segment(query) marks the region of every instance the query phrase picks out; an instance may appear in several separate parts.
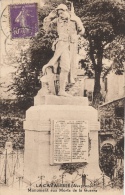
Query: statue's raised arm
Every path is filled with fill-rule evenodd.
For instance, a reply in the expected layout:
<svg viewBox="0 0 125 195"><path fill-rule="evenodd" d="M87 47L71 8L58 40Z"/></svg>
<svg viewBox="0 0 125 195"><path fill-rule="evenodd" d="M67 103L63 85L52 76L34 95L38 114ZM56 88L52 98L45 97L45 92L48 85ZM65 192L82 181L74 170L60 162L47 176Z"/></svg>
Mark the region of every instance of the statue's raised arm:
<svg viewBox="0 0 125 195"><path fill-rule="evenodd" d="M49 29L51 24L55 22L57 17L57 13L56 10L53 10L53 12L52 10L48 16L44 18L43 23L43 28L46 32L47 33Z"/></svg>

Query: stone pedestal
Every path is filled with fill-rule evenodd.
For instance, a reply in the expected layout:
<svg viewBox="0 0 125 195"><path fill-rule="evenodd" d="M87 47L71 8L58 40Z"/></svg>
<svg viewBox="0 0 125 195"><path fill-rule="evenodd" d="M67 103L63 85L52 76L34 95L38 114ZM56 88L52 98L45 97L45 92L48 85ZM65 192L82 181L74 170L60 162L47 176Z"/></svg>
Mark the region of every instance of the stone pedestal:
<svg viewBox="0 0 125 195"><path fill-rule="evenodd" d="M91 148L88 165L86 169L86 174L93 178L97 177L97 173L99 169L98 164L98 134L99 126L97 110L90 106L88 106L88 102L87 98L77 97L66 97L48 96L44 96L42 105L34 106L30 108L26 111L26 120L24 121L25 137L25 144L24 167L24 176L31 181L36 181L41 174L45 176L46 180L51 182L55 174L57 178L60 178L60 175L64 172L59 170L60 165L50 165L50 161L51 155L50 157L51 143L50 141L51 137L51 129L52 119L59 120L87 120L89 125L88 132L90 136L91 142Z"/></svg>

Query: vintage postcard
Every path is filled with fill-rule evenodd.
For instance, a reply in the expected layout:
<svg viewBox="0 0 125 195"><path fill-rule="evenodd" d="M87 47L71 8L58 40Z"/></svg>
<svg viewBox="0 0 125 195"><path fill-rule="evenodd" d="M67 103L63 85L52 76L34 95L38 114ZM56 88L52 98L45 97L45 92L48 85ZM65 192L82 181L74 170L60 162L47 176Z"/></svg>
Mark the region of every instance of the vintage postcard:
<svg viewBox="0 0 125 195"><path fill-rule="evenodd" d="M1 113L0 124L0 195L61 194L84 194L88 195L92 194L111 194L122 195L124 191L124 106L125 86L124 77L125 55L125 0L28 0L0 0L0 7L1 14L0 21L0 109Z"/></svg>

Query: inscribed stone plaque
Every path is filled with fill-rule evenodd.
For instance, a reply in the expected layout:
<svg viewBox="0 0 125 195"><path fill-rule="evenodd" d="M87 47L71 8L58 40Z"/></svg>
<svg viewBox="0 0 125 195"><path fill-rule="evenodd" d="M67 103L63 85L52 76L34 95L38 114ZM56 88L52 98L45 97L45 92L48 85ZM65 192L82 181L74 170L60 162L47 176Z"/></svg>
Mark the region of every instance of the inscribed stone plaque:
<svg viewBox="0 0 125 195"><path fill-rule="evenodd" d="M88 123L87 121L77 120L54 120L54 135L53 133L54 139L53 147L54 153L53 151L54 159L54 163L64 163L83 162L87 162L88 158Z"/></svg>

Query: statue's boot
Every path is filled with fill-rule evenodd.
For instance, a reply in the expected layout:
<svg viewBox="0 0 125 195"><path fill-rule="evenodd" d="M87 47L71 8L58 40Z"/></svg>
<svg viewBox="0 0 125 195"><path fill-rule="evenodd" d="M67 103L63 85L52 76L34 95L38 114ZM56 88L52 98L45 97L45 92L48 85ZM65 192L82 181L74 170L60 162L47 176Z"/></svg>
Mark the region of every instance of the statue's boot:
<svg viewBox="0 0 125 195"><path fill-rule="evenodd" d="M69 94L64 91L60 90L58 94L60 96L68 97L72 97L73 96Z"/></svg>
<svg viewBox="0 0 125 195"><path fill-rule="evenodd" d="M65 92L66 82L68 78L68 72L66 71L61 71L60 76L60 89L58 95L61 96L67 97L71 97L73 96Z"/></svg>

